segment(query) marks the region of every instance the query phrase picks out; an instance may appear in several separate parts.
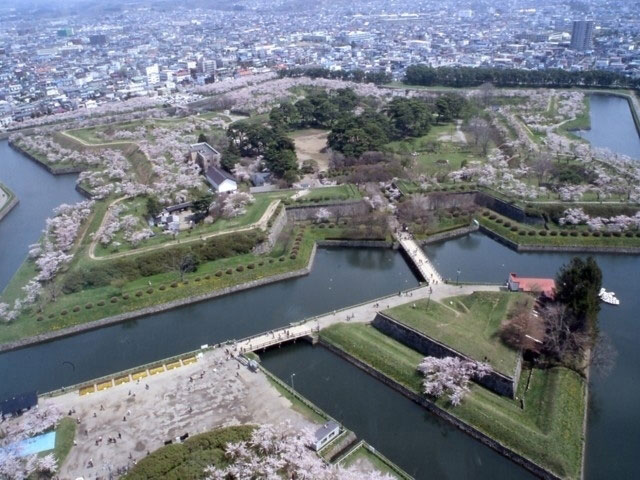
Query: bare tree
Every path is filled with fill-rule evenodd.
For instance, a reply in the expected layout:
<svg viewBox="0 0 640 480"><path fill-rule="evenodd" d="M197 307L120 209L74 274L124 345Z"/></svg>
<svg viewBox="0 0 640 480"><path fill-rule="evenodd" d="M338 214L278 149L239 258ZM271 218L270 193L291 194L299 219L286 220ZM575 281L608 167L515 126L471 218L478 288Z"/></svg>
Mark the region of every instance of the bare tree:
<svg viewBox="0 0 640 480"><path fill-rule="evenodd" d="M570 368L582 371L584 360L585 351L589 348L591 339L587 332L580 330L571 330L572 316L564 304L554 303L546 307L542 312L543 317L545 321L546 331L543 348L545 353L549 358L557 361Z"/></svg>
<svg viewBox="0 0 640 480"><path fill-rule="evenodd" d="M539 152L534 158L532 164L532 168L536 175L538 179L538 184L540 184L544 179L552 170L554 165L550 157L548 152Z"/></svg>
<svg viewBox="0 0 640 480"><path fill-rule="evenodd" d="M491 139L491 129L488 121L479 117L475 117L470 120L468 125L473 141L474 146L481 151L483 155L487 155Z"/></svg>
<svg viewBox="0 0 640 480"><path fill-rule="evenodd" d="M195 272L199 263L197 258L193 253L187 252L179 252L175 251L173 252L168 252L165 264L168 270L172 271L178 274L181 282L184 281L185 274Z"/></svg>

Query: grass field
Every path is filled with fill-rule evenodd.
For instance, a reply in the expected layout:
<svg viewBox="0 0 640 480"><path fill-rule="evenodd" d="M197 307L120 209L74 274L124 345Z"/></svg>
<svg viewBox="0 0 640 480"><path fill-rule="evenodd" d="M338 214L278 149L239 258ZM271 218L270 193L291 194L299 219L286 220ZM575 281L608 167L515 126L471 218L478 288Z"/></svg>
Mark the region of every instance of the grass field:
<svg viewBox="0 0 640 480"><path fill-rule="evenodd" d="M382 456L377 450L373 450L367 443L361 443L345 460L340 462L340 465L347 468L362 463L370 465L372 469L374 469L384 474L388 474L393 478L400 480L407 480L412 478L402 471L396 466L390 463L390 461Z"/></svg>
<svg viewBox="0 0 640 480"><path fill-rule="evenodd" d="M356 186L352 184L343 184L341 185L311 189L306 195L305 195L296 200L295 204L300 204L315 203L323 201L337 201L356 200L361 198L361 194Z"/></svg>
<svg viewBox="0 0 640 480"><path fill-rule="evenodd" d="M56 432L55 445L53 451L59 466L62 465L72 447L76 431L76 422L73 418L65 417L59 423L56 428ZM43 452L44 455L49 452Z"/></svg>
<svg viewBox="0 0 640 480"><path fill-rule="evenodd" d="M549 223L550 228L547 232L542 225L535 227L516 222L493 212L494 219L481 215L476 217L481 225L501 236L518 244L525 245L575 246L623 248L628 247L640 248L640 238L634 234L626 237L626 234L606 236L602 234L595 236L584 226L568 227L560 227ZM517 227L517 231L511 230Z"/></svg>
<svg viewBox="0 0 640 480"><path fill-rule="evenodd" d="M452 407L446 398L435 401L438 406L514 451L533 461L563 478L580 479L583 443L583 422L585 407L584 403L586 384L578 374L565 368L558 367L548 370L523 370L521 377L516 401L497 395L475 384L471 387L471 392L458 407ZM321 331L321 338L360 360L404 386L417 393L421 393L421 378L416 369L423 355L389 338L369 325L347 324L338 324Z"/></svg>
<svg viewBox="0 0 640 480"><path fill-rule="evenodd" d="M533 303L533 299L529 295L503 292L476 292L470 295L445 298L442 302L422 300L395 307L384 312L388 316L429 336L478 361L488 362L496 371L513 376L519 356L518 352L506 346L499 338L498 331L501 323L506 317L507 313L516 301L524 299Z"/></svg>
<svg viewBox="0 0 640 480"><path fill-rule="evenodd" d="M445 135L455 134L456 129L454 124L434 125L428 134L420 137L391 142L385 146L386 151L400 155L407 156L415 160L416 174L428 174L433 175L447 173L454 170L460 169L464 161L483 161L484 157L473 149L470 145L441 139ZM418 156L413 156L414 151Z"/></svg>

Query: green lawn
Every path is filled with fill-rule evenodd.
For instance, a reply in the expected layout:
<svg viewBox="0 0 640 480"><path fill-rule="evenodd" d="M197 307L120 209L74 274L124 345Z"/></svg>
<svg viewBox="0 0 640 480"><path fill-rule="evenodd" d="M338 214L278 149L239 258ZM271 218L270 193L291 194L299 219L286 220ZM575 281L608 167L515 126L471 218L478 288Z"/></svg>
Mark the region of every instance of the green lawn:
<svg viewBox="0 0 640 480"><path fill-rule="evenodd" d="M570 132L574 130L586 130L591 128L590 119L590 104L589 95L585 94L583 101L584 107L583 111L572 120L563 124L559 129L561 133L566 133Z"/></svg>
<svg viewBox="0 0 640 480"><path fill-rule="evenodd" d="M429 336L478 361L488 362L497 371L513 377L519 356L518 352L508 347L500 340L498 333L501 322L506 318L507 313L517 300L525 299L533 303L533 299L525 294L501 292L476 292L470 295L450 297L441 302L422 300L408 303L385 311L386 315Z"/></svg>
<svg viewBox="0 0 640 480"><path fill-rule="evenodd" d="M61 466L64 462L73 445L73 441L76 433L76 422L73 418L65 417L59 423L56 428L56 433L55 444L53 452L58 461L58 465Z"/></svg>
<svg viewBox="0 0 640 480"><path fill-rule="evenodd" d="M452 407L446 398L437 400L436 404L458 418L518 453L530 459L563 478L580 479L583 443L584 400L586 384L578 374L565 368L558 367L548 370L522 370L516 401L497 395L475 384L471 387L471 392L458 407ZM421 393L421 378L416 369L422 358L421 354L391 339L369 325L355 324L338 324L321 331L321 338L355 357L416 393Z"/></svg>
<svg viewBox="0 0 640 480"><path fill-rule="evenodd" d="M368 464L372 468L384 474L388 474L393 478L400 480L407 480L412 478L398 467L385 458L376 450L372 451L372 447L365 443L361 443L345 460L340 462L340 465L347 468L360 463Z"/></svg>
<svg viewBox="0 0 640 480"><path fill-rule="evenodd" d="M441 140L440 137L456 131L454 124L446 124L442 125L436 125L431 128L428 134L420 137L401 140L388 143L384 148L389 152L414 159L416 163L416 174L427 174L434 175L447 173L454 170L460 169L464 161L483 161L485 157L473 149L471 145ZM413 156L414 151L418 156Z"/></svg>

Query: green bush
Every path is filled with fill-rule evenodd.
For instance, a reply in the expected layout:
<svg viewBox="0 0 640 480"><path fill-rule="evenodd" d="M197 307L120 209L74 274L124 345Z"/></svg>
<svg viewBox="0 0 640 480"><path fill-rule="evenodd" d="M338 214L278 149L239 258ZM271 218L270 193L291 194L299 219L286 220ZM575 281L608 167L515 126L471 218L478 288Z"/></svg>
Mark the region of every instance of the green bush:
<svg viewBox="0 0 640 480"><path fill-rule="evenodd" d="M229 267L226 271L226 274L231 275L233 272L234 271L230 268Z"/></svg>
<svg viewBox="0 0 640 480"><path fill-rule="evenodd" d="M104 306L106 302L103 300L99 300L97 303L98 306Z"/></svg>
<svg viewBox="0 0 640 480"><path fill-rule="evenodd" d="M170 286L172 287L170 288L176 288L178 287L178 283L176 282L172 282Z"/></svg>
<svg viewBox="0 0 640 480"><path fill-rule="evenodd" d="M62 316L66 316L68 313L69 312L65 309L60 312L60 313Z"/></svg>
<svg viewBox="0 0 640 480"><path fill-rule="evenodd" d="M255 268L255 264L251 263L247 265L248 270L249 269L253 269Z"/></svg>
<svg viewBox="0 0 640 480"><path fill-rule="evenodd" d="M621 232L613 232L613 236L615 237L619 237L618 238L622 236Z"/></svg>
<svg viewBox="0 0 640 480"><path fill-rule="evenodd" d="M547 234L548 234L546 230L541 230L537 233L541 236L547 236Z"/></svg>
<svg viewBox="0 0 640 480"><path fill-rule="evenodd" d="M73 307L72 311L74 312L78 312L80 311L80 307L76 305L76 306Z"/></svg>
<svg viewBox="0 0 640 480"><path fill-rule="evenodd" d="M239 272L243 272L244 270L244 266L242 265L240 265L236 267L236 271Z"/></svg>
<svg viewBox="0 0 640 480"><path fill-rule="evenodd" d="M497 218L495 221L496 223L501 224L505 221L501 218Z"/></svg>
<svg viewBox="0 0 640 480"><path fill-rule="evenodd" d="M281 262L285 261L285 257L284 256L280 256L278 260Z"/></svg>
<svg viewBox="0 0 640 480"><path fill-rule="evenodd" d="M154 289L152 288L148 288L146 291L147 294L152 294L154 291Z"/></svg>
<svg viewBox="0 0 640 480"><path fill-rule="evenodd" d="M47 317L50 319L53 319L55 316L55 314L53 313L49 313Z"/></svg>
<svg viewBox="0 0 640 480"><path fill-rule="evenodd" d="M625 237L630 238L631 238L635 235L631 232L626 232L625 235Z"/></svg>
<svg viewBox="0 0 640 480"><path fill-rule="evenodd" d="M536 235L536 231L532 230L529 230L527 233L527 235L531 236L535 236Z"/></svg>
<svg viewBox="0 0 640 480"><path fill-rule="evenodd" d="M551 232L550 230L550 235L552 236L556 236L558 235L558 231L554 230L552 230Z"/></svg>
<svg viewBox="0 0 640 480"><path fill-rule="evenodd" d="M85 305L85 309L91 309L93 308L93 304L92 303L88 303L86 304Z"/></svg>
<svg viewBox="0 0 640 480"><path fill-rule="evenodd" d="M513 226L509 229L513 232L518 232L519 230L520 229L516 226Z"/></svg>
<svg viewBox="0 0 640 480"><path fill-rule="evenodd" d="M110 300L111 303L116 303L118 302L118 298L116 297L112 297Z"/></svg>
<svg viewBox="0 0 640 480"><path fill-rule="evenodd" d="M209 280L211 279L211 275L208 274L207 273L204 277L205 280Z"/></svg>
<svg viewBox="0 0 640 480"><path fill-rule="evenodd" d="M572 237L576 237L578 236L578 232L576 231L571 231L570 234Z"/></svg>
<svg viewBox="0 0 640 480"><path fill-rule="evenodd" d="M36 321L40 322L44 320L44 317L41 315L40 315L36 317Z"/></svg>
<svg viewBox="0 0 640 480"><path fill-rule="evenodd" d="M270 264L274 263L275 260L272 258L270 258L269 261Z"/></svg>
<svg viewBox="0 0 640 480"><path fill-rule="evenodd" d="M525 236L527 232L523 230L519 230L518 233L518 235L523 236Z"/></svg>
<svg viewBox="0 0 640 480"><path fill-rule="evenodd" d="M124 293L122 296L122 297L124 300L128 300L130 297L131 296L127 293Z"/></svg>
<svg viewBox="0 0 640 480"><path fill-rule="evenodd" d="M585 231L581 232L581 235L584 237L588 237L590 236L590 232L588 231Z"/></svg>
<svg viewBox="0 0 640 480"><path fill-rule="evenodd" d="M143 292L141 291L136 291L135 296L137 297L141 297L143 296Z"/></svg>
<svg viewBox="0 0 640 480"><path fill-rule="evenodd" d="M158 287L160 291L162 291L166 290L166 286L165 285L161 285Z"/></svg>
<svg viewBox="0 0 640 480"><path fill-rule="evenodd" d="M215 274L216 277L221 277L223 274L223 272L221 271L217 271Z"/></svg>
<svg viewBox="0 0 640 480"><path fill-rule="evenodd" d="M294 260L298 257L294 254L291 254L289 258L292 260Z"/></svg>
<svg viewBox="0 0 640 480"><path fill-rule="evenodd" d="M560 235L564 237L567 237L568 236L568 232L564 230L560 232Z"/></svg>
<svg viewBox="0 0 640 480"><path fill-rule="evenodd" d="M595 231L591 234L595 237L599 237L601 236L601 232L597 231Z"/></svg>

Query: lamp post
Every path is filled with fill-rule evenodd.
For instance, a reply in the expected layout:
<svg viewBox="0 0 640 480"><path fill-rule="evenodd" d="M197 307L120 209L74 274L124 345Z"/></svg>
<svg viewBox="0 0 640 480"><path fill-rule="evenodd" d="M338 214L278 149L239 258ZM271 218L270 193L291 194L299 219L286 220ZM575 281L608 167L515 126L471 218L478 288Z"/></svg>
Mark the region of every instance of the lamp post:
<svg viewBox="0 0 640 480"><path fill-rule="evenodd" d="M459 278L461 271L462 270L458 269L457 270L456 284L459 285Z"/></svg>
<svg viewBox="0 0 640 480"><path fill-rule="evenodd" d="M291 384L292 390L295 390L294 385L294 378L296 374L294 373L292 373L290 377L291 381Z"/></svg>
<svg viewBox="0 0 640 480"><path fill-rule="evenodd" d="M429 304L430 306L430 301L432 293L432 288L431 286L429 287L428 300L426 309L428 312Z"/></svg>

